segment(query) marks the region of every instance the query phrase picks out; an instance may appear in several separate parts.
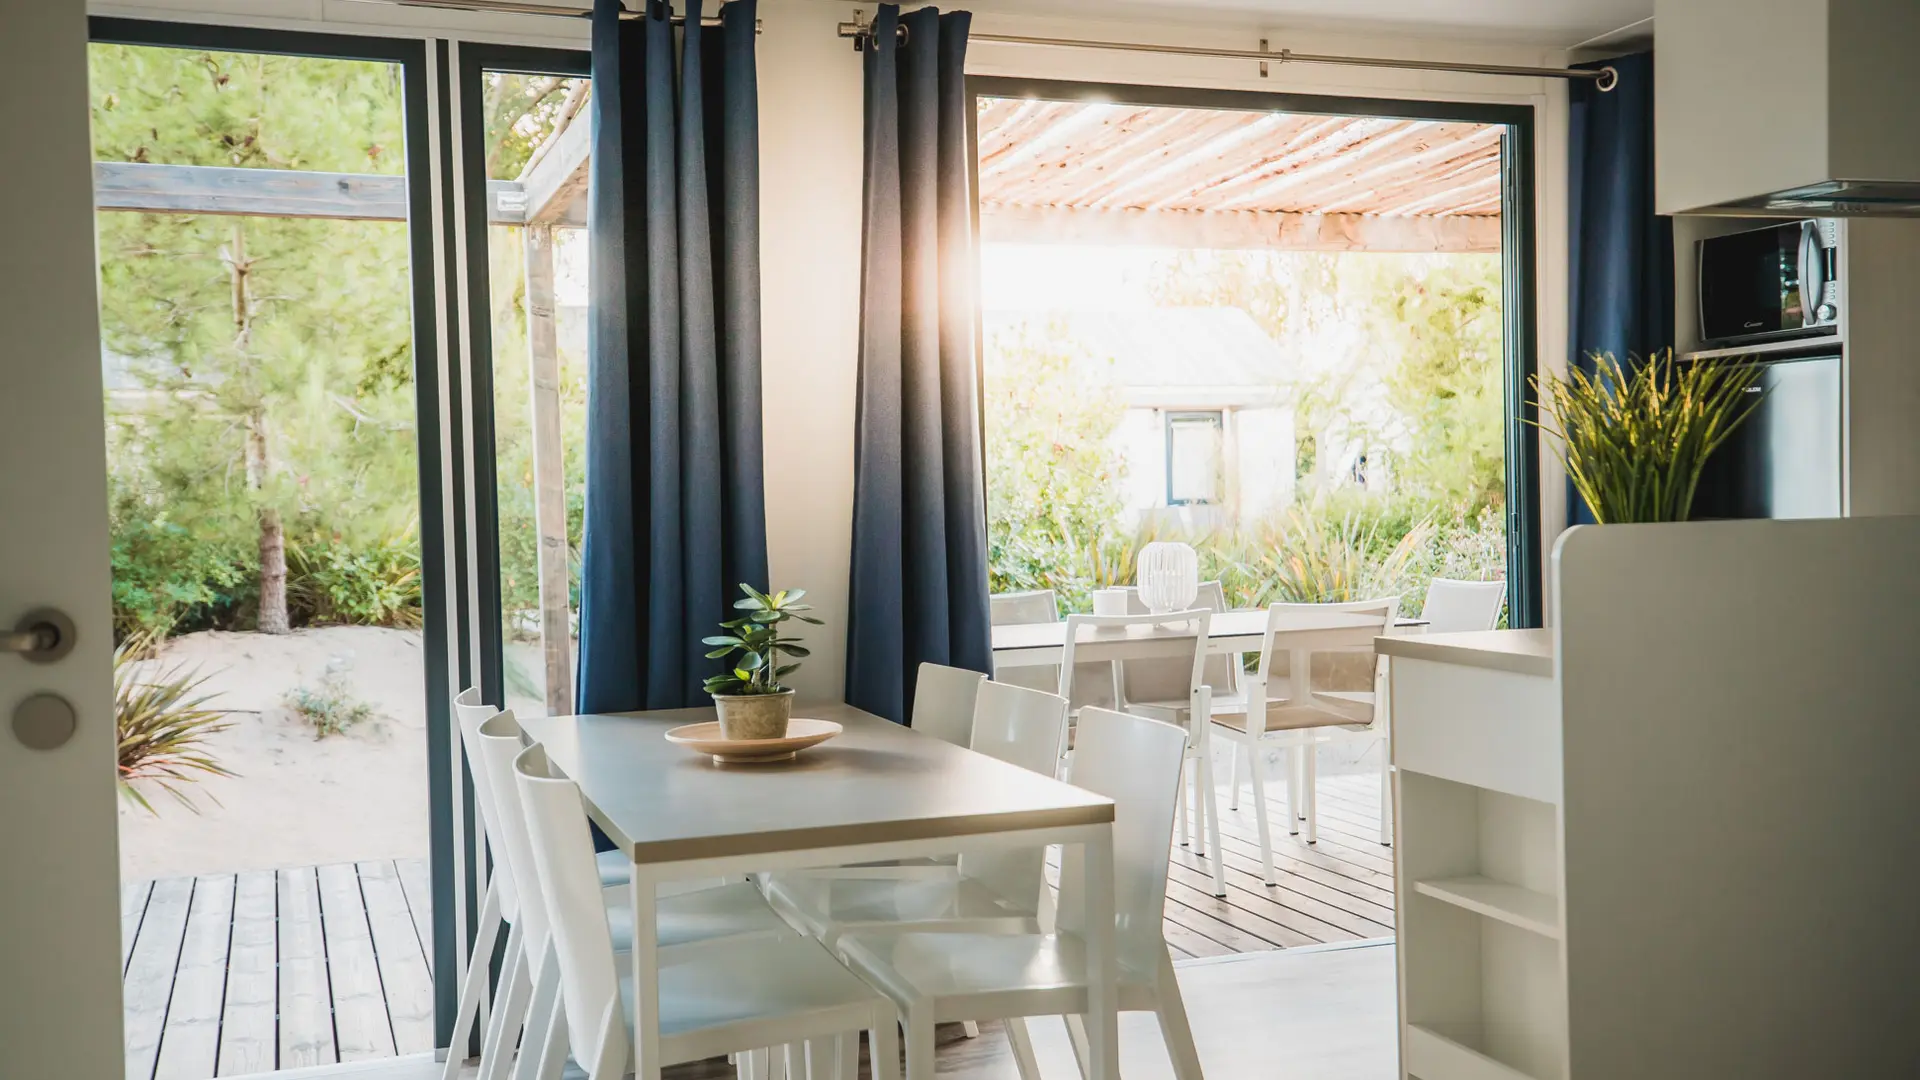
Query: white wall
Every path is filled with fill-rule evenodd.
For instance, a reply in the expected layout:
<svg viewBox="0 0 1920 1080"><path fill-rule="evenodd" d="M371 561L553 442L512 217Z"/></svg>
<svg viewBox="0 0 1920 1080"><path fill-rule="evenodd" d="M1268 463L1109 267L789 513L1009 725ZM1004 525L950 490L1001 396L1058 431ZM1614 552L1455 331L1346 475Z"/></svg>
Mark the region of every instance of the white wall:
<svg viewBox="0 0 1920 1080"><path fill-rule="evenodd" d="M860 5L803 0L762 0L760 40L763 318L770 567L775 586L809 588L828 626L815 631L813 658L794 681L808 700L838 699L842 690L852 495L853 399L856 373L861 163L861 58L834 31ZM1566 87L1561 81L1375 69L1272 65L1270 78L1259 78L1253 64L1155 54L1032 48L976 42L968 53L971 73L1153 85L1512 104L1535 108L1540 365L1563 369L1566 328ZM1250 23L1241 29L1184 25L1171 20L1123 23L984 13L975 18L974 31L1241 48L1256 48L1259 37L1298 51L1542 65L1562 64L1566 55L1547 48L1287 30ZM359 32L442 34L548 44L585 41L583 22L396 8L338 0L121 0L95 9L113 13L219 11L221 21ZM1541 510L1547 548L1565 517L1563 476L1550 455L1542 454Z"/></svg>

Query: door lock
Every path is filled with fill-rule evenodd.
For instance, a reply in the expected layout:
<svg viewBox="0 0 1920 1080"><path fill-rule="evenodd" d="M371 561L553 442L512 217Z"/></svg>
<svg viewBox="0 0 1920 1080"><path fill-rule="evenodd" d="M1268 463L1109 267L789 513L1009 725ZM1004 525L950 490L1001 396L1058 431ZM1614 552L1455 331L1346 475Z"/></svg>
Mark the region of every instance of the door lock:
<svg viewBox="0 0 1920 1080"><path fill-rule="evenodd" d="M13 652L34 663L49 663L62 659L72 651L76 640L76 630L72 621L62 612L48 607L27 613L17 622L13 632L0 635L0 652Z"/></svg>

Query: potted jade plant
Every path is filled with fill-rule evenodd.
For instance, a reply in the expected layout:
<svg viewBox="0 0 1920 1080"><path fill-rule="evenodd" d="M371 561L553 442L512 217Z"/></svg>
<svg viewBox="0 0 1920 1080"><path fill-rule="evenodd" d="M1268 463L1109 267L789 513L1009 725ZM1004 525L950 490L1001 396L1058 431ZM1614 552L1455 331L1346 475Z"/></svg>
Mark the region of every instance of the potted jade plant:
<svg viewBox="0 0 1920 1080"><path fill-rule="evenodd" d="M1572 483L1600 524L1688 521L1695 492L1709 457L1752 412L1764 396L1755 366L1741 361L1676 363L1669 349L1630 370L1609 354L1594 354L1592 374L1576 368L1563 377L1535 375L1532 379L1541 418L1536 425L1555 438L1554 447Z"/></svg>
<svg viewBox="0 0 1920 1080"><path fill-rule="evenodd" d="M716 648L705 654L708 658L725 658L738 654L725 673L708 678L703 685L716 704L721 737L730 741L785 738L794 692L779 681L799 667L799 663L783 663L783 658L802 659L810 654L797 638L782 635L781 626L792 620L820 626L820 621L805 614L811 607L798 602L806 593L799 589L764 594L744 582L739 586L745 596L733 604L744 616L720 623L725 633L704 638L703 643Z"/></svg>

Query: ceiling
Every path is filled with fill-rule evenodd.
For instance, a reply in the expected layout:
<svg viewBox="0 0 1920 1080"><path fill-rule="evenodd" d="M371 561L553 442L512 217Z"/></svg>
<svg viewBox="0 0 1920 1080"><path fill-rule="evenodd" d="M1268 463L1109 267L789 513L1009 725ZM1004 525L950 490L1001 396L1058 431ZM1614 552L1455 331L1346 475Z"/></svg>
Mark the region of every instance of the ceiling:
<svg viewBox="0 0 1920 1080"><path fill-rule="evenodd" d="M1282 27L1385 30L1571 47L1653 17L1653 0L1151 0L979 0L970 8L1036 15L1065 15L1120 19L1142 18Z"/></svg>

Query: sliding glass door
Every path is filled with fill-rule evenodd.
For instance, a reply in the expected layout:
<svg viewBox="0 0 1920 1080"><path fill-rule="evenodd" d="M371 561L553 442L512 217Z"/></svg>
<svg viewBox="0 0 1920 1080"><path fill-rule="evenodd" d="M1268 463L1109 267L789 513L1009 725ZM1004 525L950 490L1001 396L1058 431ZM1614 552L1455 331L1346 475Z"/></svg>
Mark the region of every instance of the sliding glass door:
<svg viewBox="0 0 1920 1080"><path fill-rule="evenodd" d="M425 43L100 19L92 23L91 98L110 485L120 767L127 1076L200 1078L426 1053L441 1043L458 959L450 726L454 626L447 601L448 478L430 138L430 58Z"/></svg>

